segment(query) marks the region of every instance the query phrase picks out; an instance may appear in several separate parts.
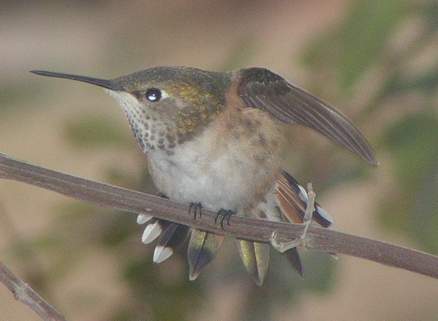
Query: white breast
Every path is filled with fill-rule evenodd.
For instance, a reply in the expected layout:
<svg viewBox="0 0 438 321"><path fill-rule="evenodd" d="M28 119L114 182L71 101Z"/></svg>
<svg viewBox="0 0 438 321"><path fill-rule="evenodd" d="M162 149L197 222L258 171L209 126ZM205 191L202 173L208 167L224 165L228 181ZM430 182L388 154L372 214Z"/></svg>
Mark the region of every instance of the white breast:
<svg viewBox="0 0 438 321"><path fill-rule="evenodd" d="M266 184L267 180L273 183L275 178L274 173L277 168L273 166L274 162L266 161L263 166L255 160L261 152L266 159L267 152L254 150L248 137L224 137L217 128L213 125L197 138L177 147L173 155L169 155L164 152L158 151L149 154L150 171L157 188L171 199L187 203L194 202L201 202L204 207L217 212L220 208L238 211L248 207L254 200L255 194L260 191L261 184L266 185L267 190L271 187ZM278 155L270 155L274 159Z"/></svg>

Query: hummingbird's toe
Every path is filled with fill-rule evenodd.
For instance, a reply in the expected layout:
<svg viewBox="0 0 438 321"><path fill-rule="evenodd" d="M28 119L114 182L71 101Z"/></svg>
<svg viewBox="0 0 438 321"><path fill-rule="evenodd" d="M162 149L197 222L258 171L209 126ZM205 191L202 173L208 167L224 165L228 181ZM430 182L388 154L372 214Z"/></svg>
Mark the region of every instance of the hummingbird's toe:
<svg viewBox="0 0 438 321"><path fill-rule="evenodd" d="M223 230L224 228L224 223L226 220L227 225L230 225L230 222L231 216L235 214L235 212L231 210L221 209L217 212L215 219L215 221L216 225L219 221L222 228Z"/></svg>
<svg viewBox="0 0 438 321"><path fill-rule="evenodd" d="M199 216L199 218L202 217L202 204L199 202L191 202L189 206L189 213L194 215L193 216L194 220L196 220Z"/></svg>

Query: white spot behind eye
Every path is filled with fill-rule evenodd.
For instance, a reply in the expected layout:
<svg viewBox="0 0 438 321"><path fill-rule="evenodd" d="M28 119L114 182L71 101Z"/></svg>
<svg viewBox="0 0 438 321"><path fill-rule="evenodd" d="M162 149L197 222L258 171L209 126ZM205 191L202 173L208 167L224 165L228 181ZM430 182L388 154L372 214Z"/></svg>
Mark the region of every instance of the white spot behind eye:
<svg viewBox="0 0 438 321"><path fill-rule="evenodd" d="M165 90L161 90L161 99L164 99L169 97L169 95Z"/></svg>

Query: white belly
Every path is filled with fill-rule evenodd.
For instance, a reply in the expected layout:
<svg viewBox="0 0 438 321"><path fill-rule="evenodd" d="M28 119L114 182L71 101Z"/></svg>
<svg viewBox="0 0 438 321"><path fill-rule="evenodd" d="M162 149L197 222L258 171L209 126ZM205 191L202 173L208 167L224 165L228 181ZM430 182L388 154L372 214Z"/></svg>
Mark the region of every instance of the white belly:
<svg viewBox="0 0 438 321"><path fill-rule="evenodd" d="M242 135L226 136L219 134L210 135L209 130L214 133L218 133L217 129L213 127L202 134L198 138L177 147L173 156L161 151L155 151L148 155L150 171L156 186L160 191L171 199L185 203L198 202L202 203L203 207L216 211L223 208L239 212L257 204L256 199L262 193L266 193L273 186L278 168L278 155L274 155L272 151L261 148L254 148L256 141Z"/></svg>
<svg viewBox="0 0 438 321"><path fill-rule="evenodd" d="M182 156L179 153L178 156L156 155L150 158L150 165L153 179L158 189L171 199L187 203L194 202L201 202L204 207L214 211L217 211L222 208L236 211L243 207L248 206L257 188L252 182L264 181L267 174L271 174L248 164L245 160L236 159L233 152L229 151L224 153L213 160L203 156L202 153L196 153L187 149Z"/></svg>

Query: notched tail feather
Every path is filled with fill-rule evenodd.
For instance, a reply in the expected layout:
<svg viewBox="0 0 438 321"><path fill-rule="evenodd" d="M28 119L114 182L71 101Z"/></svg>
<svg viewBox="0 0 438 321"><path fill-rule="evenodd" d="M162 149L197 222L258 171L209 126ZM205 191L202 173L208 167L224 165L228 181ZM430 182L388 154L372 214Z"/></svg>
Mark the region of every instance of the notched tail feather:
<svg viewBox="0 0 438 321"><path fill-rule="evenodd" d="M147 223L146 227L144 229L141 239L144 244L149 244L151 243L158 238L162 231L162 227L165 223L165 221L161 221L155 218L151 218ZM140 219L136 220L141 222L144 220Z"/></svg>
<svg viewBox="0 0 438 321"><path fill-rule="evenodd" d="M163 230L158 240L154 251L153 260L154 263L161 263L172 255L180 244L184 242L188 234L189 229L187 226L171 222Z"/></svg>
<svg viewBox="0 0 438 321"><path fill-rule="evenodd" d="M196 279L199 275L203 268L205 267L213 260L222 244L225 237L221 235L217 235L203 231L192 229L189 243L187 256L189 265L189 279L192 281Z"/></svg>
<svg viewBox="0 0 438 321"><path fill-rule="evenodd" d="M153 263L161 263L170 257L178 246L184 242L188 234L189 228L186 226L168 221L155 218L148 214L140 213L137 217L137 223L141 225L147 223L142 234L142 242L145 244L149 244L158 239L154 252L153 259Z"/></svg>

